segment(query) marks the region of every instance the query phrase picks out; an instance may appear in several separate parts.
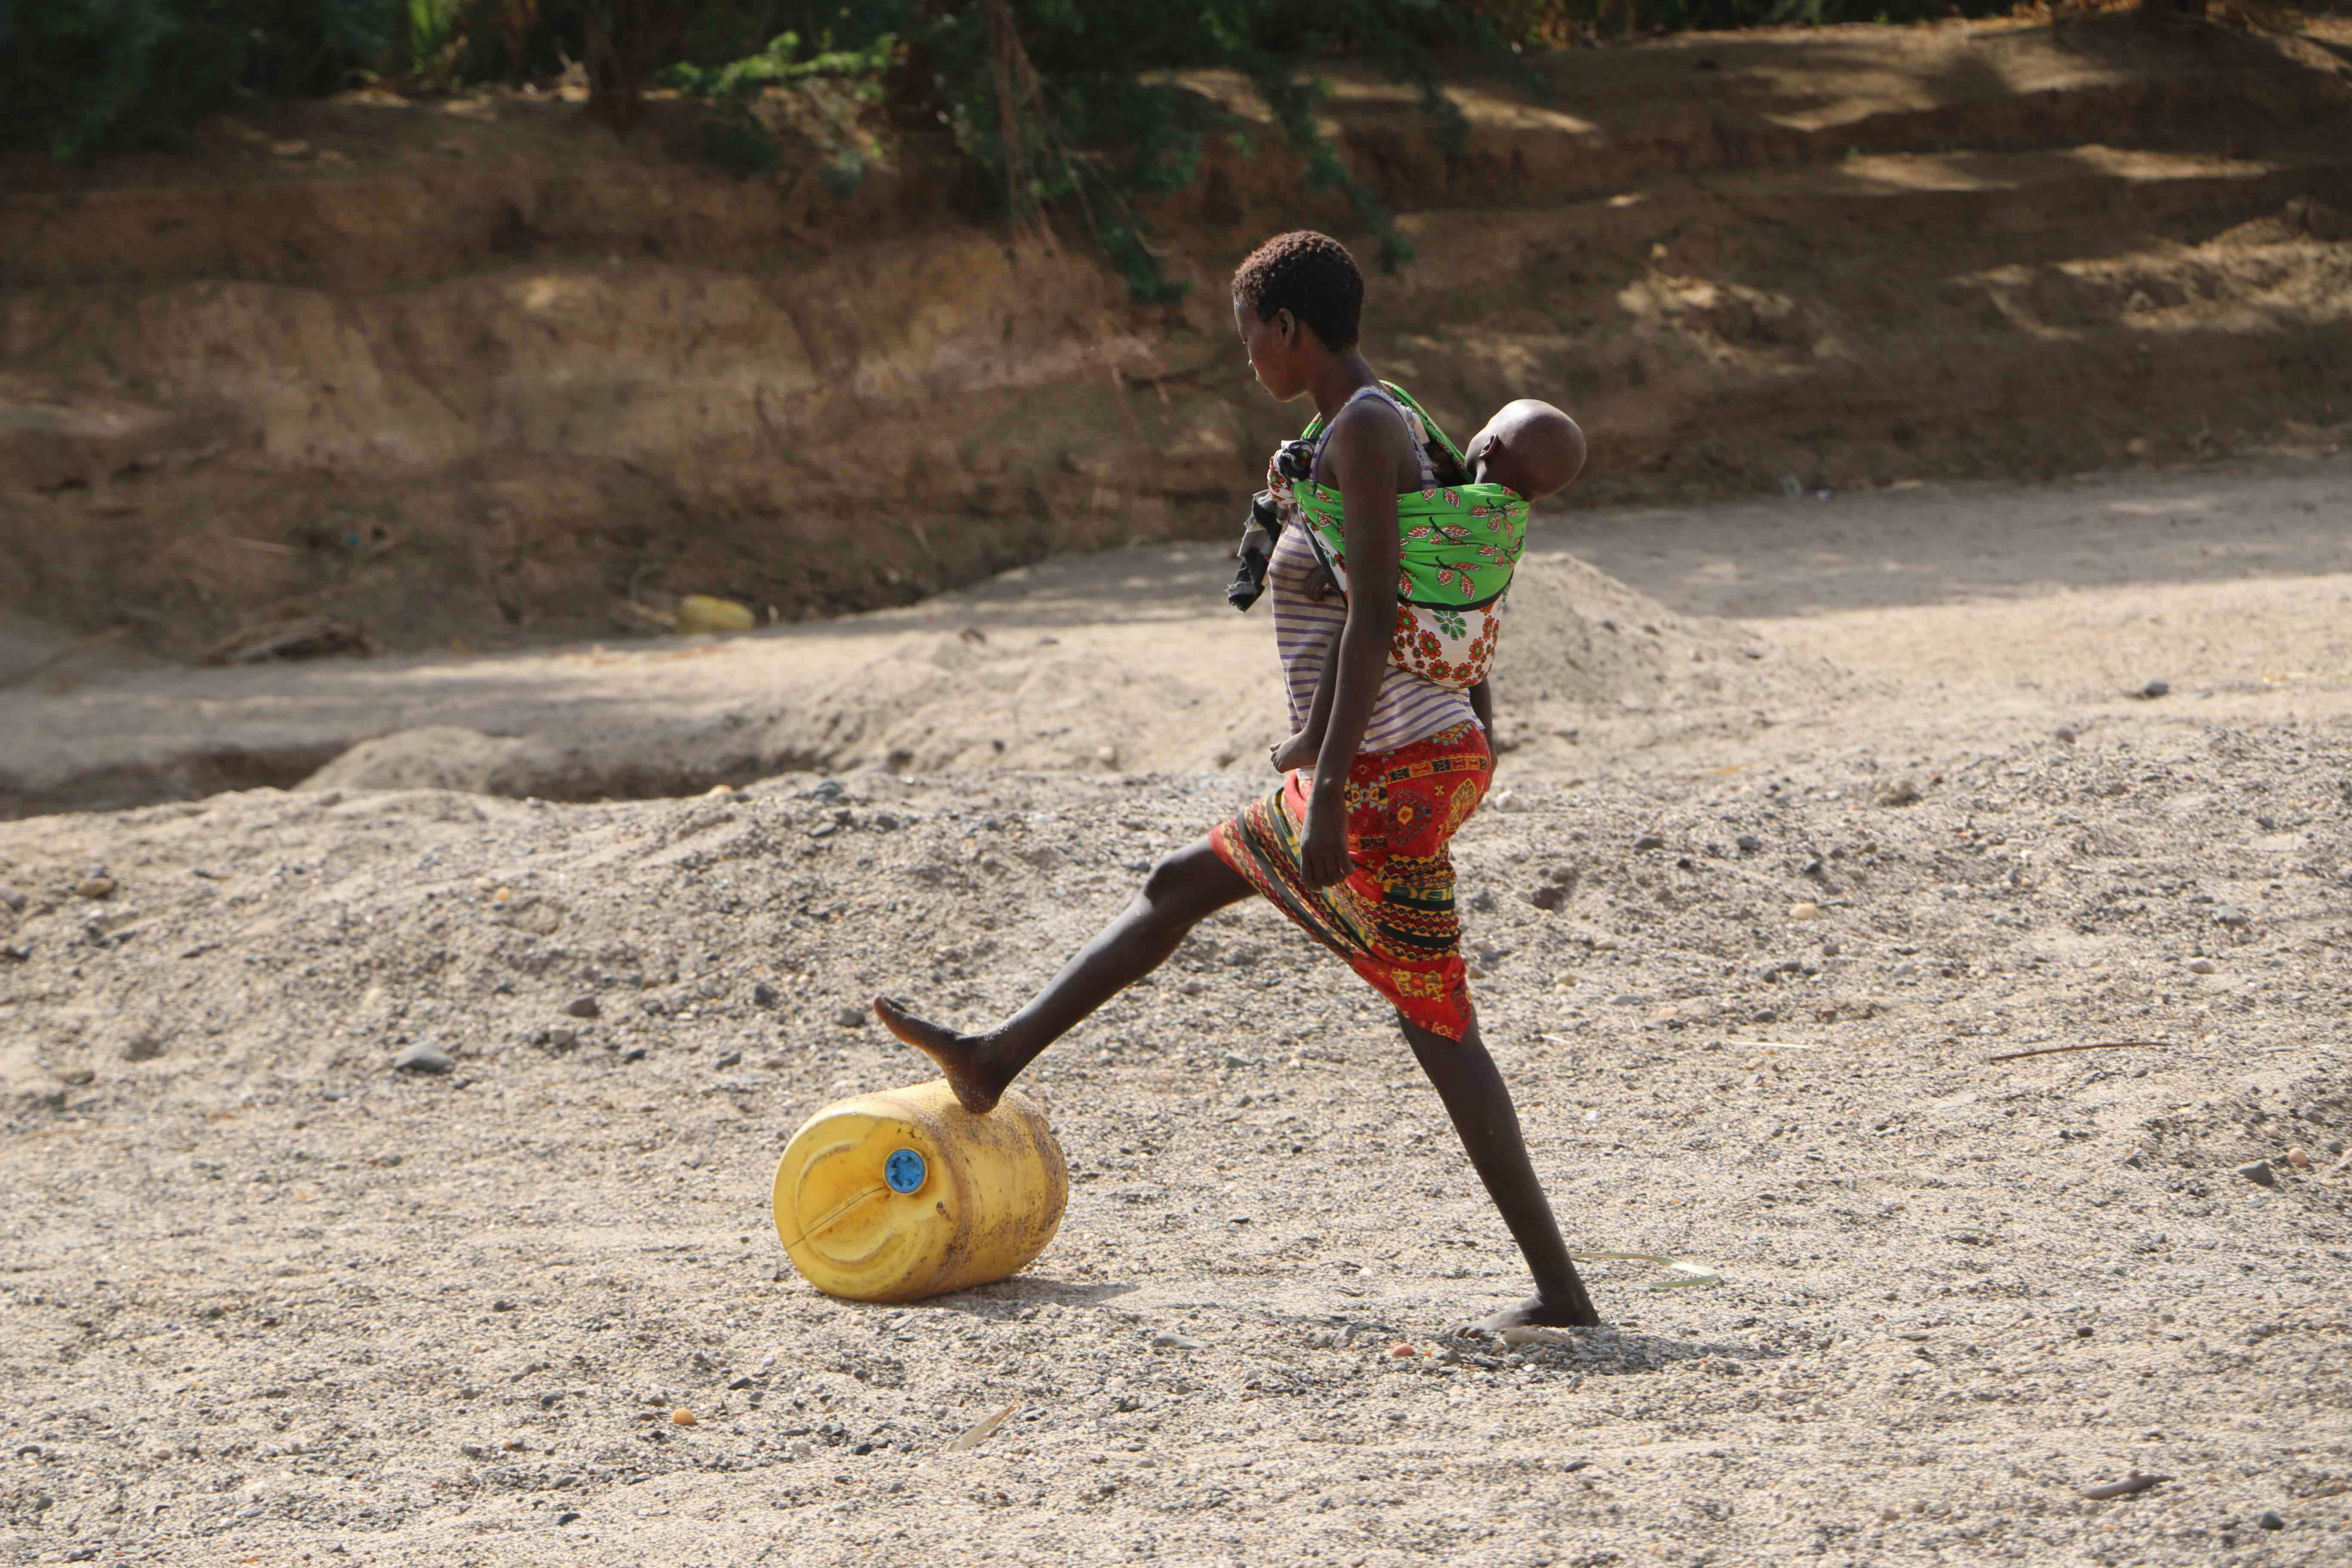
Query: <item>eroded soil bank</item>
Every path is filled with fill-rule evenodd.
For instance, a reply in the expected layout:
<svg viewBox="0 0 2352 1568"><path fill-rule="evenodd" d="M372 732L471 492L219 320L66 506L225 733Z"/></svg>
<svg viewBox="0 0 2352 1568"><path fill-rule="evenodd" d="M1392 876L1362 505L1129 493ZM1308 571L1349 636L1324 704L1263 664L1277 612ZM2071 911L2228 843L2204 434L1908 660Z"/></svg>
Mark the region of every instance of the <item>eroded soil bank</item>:
<svg viewBox="0 0 2352 1568"><path fill-rule="evenodd" d="M955 217L955 174L941 148L884 135L856 191L816 178L818 148L772 180L739 181L692 161L689 109L671 103L632 144L582 129L576 104L500 94L425 105L365 96L208 128L204 151L69 171L13 163L0 215L0 606L183 658L239 630L324 616L394 649L496 645L609 628L614 601L718 592L784 617L908 601L1055 552L1226 535L1268 447L1295 423L1248 385L1225 319L1224 273L1265 232L1344 219L1303 188L1236 83L1196 80L1255 131L1153 215L1191 297L1142 311L1078 249L1051 254ZM1538 394L1571 406L1594 432L1595 472L1576 502L1884 488L1916 479L2050 476L2254 448L2329 450L2352 419L2352 126L2345 37L2280 37L2116 18L1702 37L1546 61L1551 97L1465 79L1467 149L1441 157L1398 92L1343 73L1331 122L1349 157L1401 213L1419 260L1374 287L1376 361L1465 435L1505 398Z"/></svg>

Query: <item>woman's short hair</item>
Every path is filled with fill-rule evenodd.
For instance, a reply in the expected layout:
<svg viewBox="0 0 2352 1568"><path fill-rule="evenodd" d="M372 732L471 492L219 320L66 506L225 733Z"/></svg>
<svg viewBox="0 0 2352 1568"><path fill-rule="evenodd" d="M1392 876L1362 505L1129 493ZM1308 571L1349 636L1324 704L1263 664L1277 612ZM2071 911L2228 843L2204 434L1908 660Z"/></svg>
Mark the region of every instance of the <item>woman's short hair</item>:
<svg viewBox="0 0 2352 1568"><path fill-rule="evenodd" d="M1314 331L1327 349L1340 353L1356 346L1363 296L1363 278L1349 251L1337 240L1316 231L1296 231L1275 237L1255 248L1240 265L1233 277L1233 297L1264 321L1286 308Z"/></svg>

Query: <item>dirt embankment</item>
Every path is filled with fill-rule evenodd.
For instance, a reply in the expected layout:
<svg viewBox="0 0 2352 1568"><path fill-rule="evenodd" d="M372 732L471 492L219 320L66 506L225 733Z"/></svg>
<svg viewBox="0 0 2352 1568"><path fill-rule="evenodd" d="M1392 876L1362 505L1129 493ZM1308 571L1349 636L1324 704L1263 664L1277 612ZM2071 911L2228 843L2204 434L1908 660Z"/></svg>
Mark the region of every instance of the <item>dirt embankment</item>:
<svg viewBox="0 0 2352 1568"><path fill-rule="evenodd" d="M954 216L956 178L939 147L884 140L856 188L822 177L818 150L774 180L735 180L684 155L685 106L629 146L582 132L574 105L501 94L431 106L356 98L210 131L205 151L70 172L18 163L0 212L0 604L184 654L257 620L324 612L398 647L595 630L618 595L716 590L787 616L901 601L1059 550L1223 533L1265 449L1292 421L1244 382L1218 281L1245 247L1275 227L1343 221L1259 135L1246 153L1223 145L1154 216L1192 294L1179 308L1139 310L1084 256L1021 246ZM1496 402L1534 392L1573 405L1596 435L1591 498L1880 485L1928 474L2048 474L2264 443L2326 447L2352 416L2352 90L2346 39L2273 40L2116 18L2055 26L1964 26L1699 37L1547 62L1551 97L1464 80L1468 146L1443 156L1394 89L1343 79L1330 113L1345 150L1402 214L1420 259L1375 289L1376 361L1465 434ZM1193 81L1248 121L1262 113L1231 80Z"/></svg>

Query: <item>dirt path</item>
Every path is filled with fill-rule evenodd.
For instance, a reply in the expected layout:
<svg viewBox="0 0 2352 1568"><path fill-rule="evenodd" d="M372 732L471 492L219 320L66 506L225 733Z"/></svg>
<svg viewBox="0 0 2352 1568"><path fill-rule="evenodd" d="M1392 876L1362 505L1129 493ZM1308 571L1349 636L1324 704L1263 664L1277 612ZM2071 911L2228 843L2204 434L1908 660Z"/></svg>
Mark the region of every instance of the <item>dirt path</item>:
<svg viewBox="0 0 2352 1568"><path fill-rule="evenodd" d="M450 784L563 800L679 793L794 769L1249 771L1281 731L1262 619L1235 616L1221 601L1231 561L1216 547L1179 545L1057 560L906 609L775 629L734 640L643 639L472 658L410 658L215 670L116 671L63 662L0 693L0 807L20 814L69 805L121 806L252 784L290 784L359 742L432 724L505 738L503 747L438 735L399 739L330 776L344 784ZM1801 649L1877 682L1980 681L1999 710L2084 701L2102 711L2152 677L2222 700L2276 683L2338 689L2352 666L2343 610L2352 466L2327 460L2092 479L2029 489L1941 486L1743 506L1549 514L1536 534L1539 553L1572 549L1584 561L1541 560L1515 603L1506 736L1544 748L1563 731L1648 748L1696 726L1719 742L1727 706L1748 700L1783 721L1832 711L1850 683L1746 666L1754 646L1797 645L1780 627L1805 616ZM1614 765L1610 745L1549 759L1574 773ZM1759 642L1675 614L1752 618ZM1732 668L1711 689L1690 681L1708 658ZM2258 640L2240 629L2253 599L2266 628Z"/></svg>
<svg viewBox="0 0 2352 1568"><path fill-rule="evenodd" d="M1636 516L1570 542L1632 585L1558 563L1549 593L1592 595L1517 628L1583 662L1527 670L1499 794L1459 846L1482 1014L1567 1230L1581 1246L1703 1259L1723 1286L1654 1295L1642 1265L1592 1266L1610 1330L1559 1349L1450 1339L1448 1325L1519 1292L1521 1270L1392 1027L1349 978L1261 908L1227 914L1049 1056L1035 1075L1075 1173L1069 1218L1034 1269L1005 1284L900 1310L829 1302L779 1268L765 1189L790 1130L831 1097L912 1077L907 1057L835 1014L885 986L974 1020L1008 1007L1126 897L1141 868L1264 784L1249 767L1134 769L1150 732L1109 730L1122 760L1070 768L794 773L697 798L577 805L341 785L0 823L0 1178L6 1182L0 1561L820 1565L952 1562L2330 1564L2352 1546L2352 1365L2341 1285L2351 1258L2351 764L2339 464ZM791 667L863 679L877 648L972 654L920 669L950 706L1002 658L1001 732L1095 702L1129 726L1139 680L1179 680L1261 679L1264 626L1189 609L1214 562L1149 554L1060 563L916 615L660 653L160 677L6 697L5 722L102 738L205 700L223 734L273 696L310 717L495 700L685 727ZM419 1040L456 1058L437 1078L389 1070ZM2125 1501L2081 1495L2137 1470L2171 1479ZM971 1454L940 1444L1006 1405L1010 1421ZM2035 1047L2129 1040L2151 1045L1994 1061Z"/></svg>

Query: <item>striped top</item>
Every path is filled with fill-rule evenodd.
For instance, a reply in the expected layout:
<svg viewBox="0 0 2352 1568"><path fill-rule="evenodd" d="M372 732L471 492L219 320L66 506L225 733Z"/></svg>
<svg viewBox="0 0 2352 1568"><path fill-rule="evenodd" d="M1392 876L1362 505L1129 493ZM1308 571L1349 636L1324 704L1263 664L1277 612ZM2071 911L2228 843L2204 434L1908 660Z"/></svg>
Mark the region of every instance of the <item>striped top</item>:
<svg viewBox="0 0 2352 1568"><path fill-rule="evenodd" d="M1294 514L1282 531L1268 563L1266 584L1271 602L1277 655L1283 669L1293 731L1305 727L1328 650L1346 623L1346 604L1327 584L1303 524ZM1476 719L1466 693L1440 686L1390 664L1360 745L1360 753L1392 750ZM1425 449L1417 445L1424 483L1435 483L1434 469ZM1395 401L1377 386L1361 389L1355 396L1375 395L1397 408Z"/></svg>

